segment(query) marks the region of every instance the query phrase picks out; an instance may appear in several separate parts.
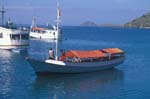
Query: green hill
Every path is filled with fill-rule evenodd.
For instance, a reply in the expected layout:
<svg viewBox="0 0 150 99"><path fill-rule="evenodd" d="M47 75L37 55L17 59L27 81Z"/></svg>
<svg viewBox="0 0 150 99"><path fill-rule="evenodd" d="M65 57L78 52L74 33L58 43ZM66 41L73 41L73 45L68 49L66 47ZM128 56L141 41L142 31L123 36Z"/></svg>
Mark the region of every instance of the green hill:
<svg viewBox="0 0 150 99"><path fill-rule="evenodd" d="M125 24L123 25L126 27L132 27L145 28L150 28L150 13L148 13L140 17L133 20L132 21Z"/></svg>

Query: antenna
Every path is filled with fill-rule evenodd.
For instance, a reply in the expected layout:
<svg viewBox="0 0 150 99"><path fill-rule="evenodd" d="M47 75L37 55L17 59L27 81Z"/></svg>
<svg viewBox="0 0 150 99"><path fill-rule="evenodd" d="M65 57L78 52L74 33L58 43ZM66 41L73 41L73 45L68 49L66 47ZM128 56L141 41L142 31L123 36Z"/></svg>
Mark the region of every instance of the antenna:
<svg viewBox="0 0 150 99"><path fill-rule="evenodd" d="M4 23L4 15L6 11L4 10L4 6L3 5L1 9L0 10L1 16L1 20L2 22L1 24L3 27Z"/></svg>

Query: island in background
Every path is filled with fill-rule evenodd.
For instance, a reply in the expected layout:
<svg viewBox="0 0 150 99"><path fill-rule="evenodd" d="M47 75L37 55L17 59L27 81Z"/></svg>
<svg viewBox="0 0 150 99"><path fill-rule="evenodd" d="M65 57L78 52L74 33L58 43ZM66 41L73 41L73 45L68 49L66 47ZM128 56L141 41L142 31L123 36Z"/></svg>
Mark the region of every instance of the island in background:
<svg viewBox="0 0 150 99"><path fill-rule="evenodd" d="M91 21L87 21L79 25L82 26L97 27L128 27L143 28L150 28L150 13L147 13L143 15L142 16L135 19L130 22L128 22L122 25L117 25L109 23L111 24L102 24L100 25L96 23Z"/></svg>
<svg viewBox="0 0 150 99"><path fill-rule="evenodd" d="M125 24L124 23L124 27L130 27L143 28L150 28L150 13L147 13L143 15L142 16L135 19L130 22L129 22Z"/></svg>
<svg viewBox="0 0 150 99"><path fill-rule="evenodd" d="M123 25L119 25L111 24L107 23L109 24L98 24L92 21L87 21L81 24L80 25L80 26L93 27L123 27Z"/></svg>
<svg viewBox="0 0 150 99"><path fill-rule="evenodd" d="M99 25L94 22L90 21L87 21L82 23L81 22L80 26L86 26L93 27L97 27Z"/></svg>

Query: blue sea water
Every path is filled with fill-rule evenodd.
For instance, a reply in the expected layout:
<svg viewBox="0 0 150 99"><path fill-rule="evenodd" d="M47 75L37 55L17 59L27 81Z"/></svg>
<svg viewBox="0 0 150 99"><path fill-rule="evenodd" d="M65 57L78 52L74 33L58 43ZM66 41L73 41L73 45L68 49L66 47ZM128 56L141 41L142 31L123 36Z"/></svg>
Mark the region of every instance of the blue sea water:
<svg viewBox="0 0 150 99"><path fill-rule="evenodd" d="M88 73L76 74L53 74L49 75L37 76L34 71L30 65L25 59L26 56L34 57L40 60L46 59L48 55L48 49L55 46L54 41L46 41L34 39L31 39L29 49L25 52L17 53L5 50L0 50L0 99L150 99L150 76L149 78L150 72L150 48L149 44L150 40L150 29L122 28L116 28L94 27L62 27L63 35L63 39L60 43L59 48L67 50L72 49L88 50L105 48L116 47L123 49L126 53L126 59L125 63L113 69Z"/></svg>

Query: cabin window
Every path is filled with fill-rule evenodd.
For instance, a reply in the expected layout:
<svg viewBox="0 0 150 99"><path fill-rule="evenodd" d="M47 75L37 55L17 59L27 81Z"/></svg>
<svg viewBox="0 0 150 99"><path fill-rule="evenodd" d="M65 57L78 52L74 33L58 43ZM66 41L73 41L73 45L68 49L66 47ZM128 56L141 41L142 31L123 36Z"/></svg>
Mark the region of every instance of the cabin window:
<svg viewBox="0 0 150 99"><path fill-rule="evenodd" d="M29 38L29 34L21 34L21 39L24 40L28 40Z"/></svg>
<svg viewBox="0 0 150 99"><path fill-rule="evenodd" d="M41 33L40 29L39 31L38 29L38 33Z"/></svg>
<svg viewBox="0 0 150 99"><path fill-rule="evenodd" d="M3 33L0 33L0 38L3 38Z"/></svg>
<svg viewBox="0 0 150 99"><path fill-rule="evenodd" d="M42 31L42 33L46 33L46 31Z"/></svg>
<svg viewBox="0 0 150 99"><path fill-rule="evenodd" d="M20 33L19 35L17 34L11 34L10 36L12 41L13 40L19 40L20 38Z"/></svg>
<svg viewBox="0 0 150 99"><path fill-rule="evenodd" d="M55 32L53 32L53 35L55 35Z"/></svg>
<svg viewBox="0 0 150 99"><path fill-rule="evenodd" d="M20 39L24 40L28 40L29 38L29 34L11 34L10 36L11 40L20 40Z"/></svg>

